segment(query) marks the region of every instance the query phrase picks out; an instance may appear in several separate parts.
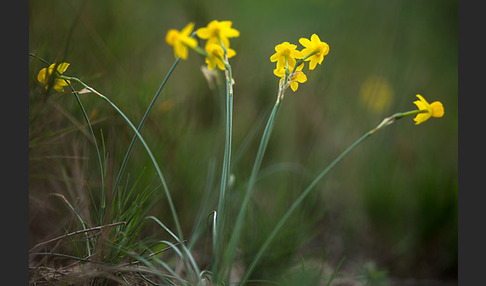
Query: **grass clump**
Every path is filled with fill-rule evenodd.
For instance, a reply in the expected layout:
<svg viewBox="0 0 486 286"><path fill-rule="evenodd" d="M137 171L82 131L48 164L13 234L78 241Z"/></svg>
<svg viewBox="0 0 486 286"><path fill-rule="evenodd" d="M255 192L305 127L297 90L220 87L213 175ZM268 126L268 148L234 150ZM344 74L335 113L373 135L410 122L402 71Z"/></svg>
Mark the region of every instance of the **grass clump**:
<svg viewBox="0 0 486 286"><path fill-rule="evenodd" d="M280 281L256 275L266 272L259 267L282 232L287 236L302 234L286 227L319 183L352 151L370 136L401 119L412 116L418 126L433 117L438 118L444 116L444 108L440 100L430 103L417 93L416 109L391 115L353 142L318 172L306 169L304 178L308 179L295 194L285 210L269 229L261 230L266 236L255 244L249 254L244 252L242 240L250 240L253 225L250 225L253 205L258 203L258 183L264 176L262 165L289 88L295 93L305 83L313 81L307 74L326 65L324 60L332 55L330 46L316 34L298 39L303 47L299 52L296 45L284 42L275 46L275 53L268 58L277 64L273 72L279 79L274 105L259 129L248 136L248 141L241 144L242 149L256 141L255 159L247 173L238 173L239 152L234 150L233 110L236 93L234 87L236 81L230 59L238 55L232 40L240 36L240 32L232 26L233 22L212 20L207 26L194 30L195 24L190 22L180 31L171 28L166 35L166 43L173 47L175 59L137 125L115 102L117 96L109 96L87 84L87 80L69 75L71 64L65 61L51 63L31 52L31 57L45 65L37 74L38 87L31 92L38 96L49 96L50 100L61 93L73 95L82 119L76 119L75 129L83 133L83 139L95 149L95 159L98 178L96 186L81 187L73 183L85 199L84 204L72 203L80 195L73 192L70 199L55 190L50 197L59 199L75 218L64 230L64 234L38 243L30 249L31 265L31 284L56 283L102 285L120 284L137 285L235 285L262 284L295 285L300 282L309 285L331 285L338 275L342 262L329 274L321 267L309 267L303 262L297 270L293 265L295 258L289 257ZM146 141L144 130L158 99L180 62L192 60L192 53L201 56L205 63L203 70L208 78L224 78L224 82L215 80L223 99L224 133L221 163L209 162L200 201L185 203L200 211L193 222L190 235L181 221L175 196L184 197L184 190L173 191L168 173L173 174L178 170L167 170L164 161L152 150L158 143ZM84 102L93 99L101 101L123 120L124 126L133 133L116 171L107 172L114 165L106 146L115 138L106 138L102 130L95 132L92 111L87 111ZM151 166L138 171L138 177L126 172L133 157L132 153L141 150L148 156ZM161 203L171 220L162 219L150 212ZM373 281L382 280L387 273L374 269L367 272ZM152 173L155 186L146 186L143 179L147 173ZM44 136L54 136L58 134L40 134L31 140L32 148ZM296 238L287 242L287 248L297 248L300 241ZM64 180L69 181L70 174L64 170ZM62 133L70 132L66 126ZM198 44L206 40L204 47Z"/></svg>

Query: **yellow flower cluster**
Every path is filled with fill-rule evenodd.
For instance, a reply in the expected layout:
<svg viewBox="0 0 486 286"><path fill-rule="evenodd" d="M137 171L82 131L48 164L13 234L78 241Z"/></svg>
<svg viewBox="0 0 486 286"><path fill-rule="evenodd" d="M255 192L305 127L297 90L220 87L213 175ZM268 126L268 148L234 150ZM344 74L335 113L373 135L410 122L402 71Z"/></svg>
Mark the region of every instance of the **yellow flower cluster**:
<svg viewBox="0 0 486 286"><path fill-rule="evenodd" d="M299 39L299 43L305 47L300 51L296 50L297 46L288 42L283 42L275 47L275 53L270 58L270 62L277 62L276 68L273 73L280 78L280 83L288 76L287 81L294 92L298 89L298 84L307 81L307 77L302 71L304 65L304 61L309 61L309 70L313 70L317 64L321 64L324 58L329 52L329 45L326 43L321 41L319 37L315 34L313 34L310 39L302 38Z"/></svg>
<svg viewBox="0 0 486 286"><path fill-rule="evenodd" d="M189 47L204 56L209 69L213 70L216 66L221 70L226 70L227 59L236 55L235 51L230 48L229 38L239 37L239 31L231 27L232 21L221 21L213 20L205 27L200 28L193 33L194 23L189 23L180 31L171 28L166 35L166 42L174 48L174 54L176 58L187 59ZM309 70L314 70L318 63L320 66L324 58L329 52L329 45L321 40L316 34L312 34L310 39L300 38L299 43L304 47L301 51L297 51L297 46L288 42L284 42L275 46L275 52L270 58L270 62L276 62L275 75L279 77L282 91L289 86L295 92L298 88L298 84L306 82L307 78L303 71L305 61L309 61ZM62 75L70 65L67 61L58 64L54 63L40 70L36 78L47 90L51 88L59 92L63 92L65 87L70 83L71 78ZM432 117L441 118L444 114L444 106L439 100L429 104L421 95L417 94L418 100L413 102L419 109L403 113L398 113L390 118L394 119L410 115L416 115L414 119L416 126ZM193 34L206 41L204 50L198 47L198 43ZM281 97L283 98L283 91Z"/></svg>
<svg viewBox="0 0 486 286"><path fill-rule="evenodd" d="M197 41L190 36L194 27L194 23L190 23L179 32L179 31L173 29L169 30L166 36L166 42L170 45L174 47L174 55L183 59L187 59L188 48L192 49L206 57L206 63L211 71L213 69L217 66L220 70L225 70L224 60L225 62L225 49L226 51L226 57L230 58L236 55L236 52L230 48L230 43L229 38L239 37L239 31L231 27L233 22L229 21L221 21L213 20L205 27L200 28L196 30L196 35L201 39L207 40L206 41L204 52L197 47Z"/></svg>

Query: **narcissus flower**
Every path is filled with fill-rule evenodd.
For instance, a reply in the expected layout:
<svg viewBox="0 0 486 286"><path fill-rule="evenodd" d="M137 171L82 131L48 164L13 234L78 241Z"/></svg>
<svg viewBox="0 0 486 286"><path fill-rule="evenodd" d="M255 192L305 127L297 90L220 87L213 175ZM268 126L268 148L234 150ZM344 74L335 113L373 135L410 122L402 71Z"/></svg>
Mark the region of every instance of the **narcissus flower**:
<svg viewBox="0 0 486 286"><path fill-rule="evenodd" d="M166 35L166 42L170 45L174 47L174 55L176 58L179 57L182 59L186 59L188 55L188 47L193 48L197 47L197 41L193 38L190 37L191 34L194 27L194 23L188 23L180 32L174 29L169 30Z"/></svg>
<svg viewBox="0 0 486 286"><path fill-rule="evenodd" d="M417 115L414 119L416 125L417 125L427 120L431 117L442 117L444 114L444 109L442 103L438 101L433 102L430 104L419 94L415 95L420 99L413 102L418 108L420 110L426 110L427 112L417 114Z"/></svg>
<svg viewBox="0 0 486 286"><path fill-rule="evenodd" d="M213 20L205 27L199 28L196 32L196 34L199 38L207 40L206 47L212 44L220 44L220 40L227 49L230 47L229 38L239 37L240 32L232 27L232 21L221 21Z"/></svg>
<svg viewBox="0 0 486 286"><path fill-rule="evenodd" d="M44 85L46 89L49 89L49 84L53 84L52 88L59 92L64 92L64 86L68 86L69 80L61 79L56 76L61 74L66 71L70 64L65 62L64 62L57 65L57 68L55 63L50 65L48 68L44 68L40 70L37 76L38 81ZM50 78L54 75L54 79ZM56 69L54 72L54 67Z"/></svg>
<svg viewBox="0 0 486 286"><path fill-rule="evenodd" d="M283 42L283 43L277 45L275 48L276 53L271 56L270 59L271 62L277 62L277 68L278 70L283 69L285 70L286 64L286 62L288 62L288 66L292 66L292 67L296 65L296 59L302 58L300 52L296 50L297 46L288 42Z"/></svg>
<svg viewBox="0 0 486 286"><path fill-rule="evenodd" d="M305 58L305 61L310 61L309 68L311 71L316 67L317 63L321 64L325 55L329 54L329 46L327 43L320 41L320 38L315 34L313 34L310 39L302 38L298 40L305 48L301 52L302 58Z"/></svg>
<svg viewBox="0 0 486 286"><path fill-rule="evenodd" d="M302 72L303 64L301 64L301 65L297 67L294 73L291 78L292 79L287 79L290 84L291 89L295 92L298 88L298 83L303 83L307 81L307 79L306 75ZM279 77L281 77L279 84L280 83L281 84L285 77L285 67L278 67L274 70L274 74ZM294 67L292 66L288 68L290 69L288 70L292 71Z"/></svg>
<svg viewBox="0 0 486 286"><path fill-rule="evenodd" d="M205 60L209 70L213 70L216 65L221 70L225 70L224 57L224 52L222 46L219 44L211 44L206 46L206 50L209 55ZM235 51L229 48L226 48L227 52L227 57L230 58L236 55Z"/></svg>

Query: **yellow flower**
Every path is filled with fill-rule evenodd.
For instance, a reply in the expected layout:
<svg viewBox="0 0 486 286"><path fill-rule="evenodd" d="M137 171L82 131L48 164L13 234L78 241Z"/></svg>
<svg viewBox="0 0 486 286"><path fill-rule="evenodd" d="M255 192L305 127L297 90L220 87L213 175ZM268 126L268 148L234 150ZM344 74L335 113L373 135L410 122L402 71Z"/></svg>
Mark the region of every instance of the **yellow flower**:
<svg viewBox="0 0 486 286"><path fill-rule="evenodd" d="M414 119L416 125L417 125L427 120L431 117L442 117L444 114L444 109L442 103L438 101L436 101L430 104L420 95L419 94L415 95L420 99L413 102L418 108L420 110L424 110L428 111L424 113L419 113Z"/></svg>
<svg viewBox="0 0 486 286"><path fill-rule="evenodd" d="M211 44L207 46L206 45L206 50L210 57L206 57L206 63L208 66L208 70L213 70L216 65L221 70L225 70L225 65L223 61L224 59L224 52L222 46L219 44ZM235 51L229 48L226 48L227 52L227 57L230 58L236 55Z"/></svg>
<svg viewBox="0 0 486 286"><path fill-rule="evenodd" d="M197 47L197 41L190 36L194 27L194 23L188 23L180 32L174 29L169 30L166 35L166 42L170 45L174 47L174 55L176 58L179 57L183 59L186 59L188 55L188 47L193 48Z"/></svg>
<svg viewBox="0 0 486 286"><path fill-rule="evenodd" d="M289 79L291 89L295 92L298 88L298 83L303 83L307 81L307 79L306 75L302 72L303 64L301 64L301 65L297 67L291 79ZM278 67L274 70L274 74L279 77L281 77L279 84L281 84L285 77L285 67ZM288 70L292 71L294 67L292 66L288 68L290 69Z"/></svg>
<svg viewBox="0 0 486 286"><path fill-rule="evenodd" d="M53 79L51 79L52 74L53 75L56 64L54 63L55 64L51 64L48 68L44 68L40 70L37 76L38 81L44 85L47 91L48 87L49 89L49 84L51 83L53 84L52 88L59 92L63 92L64 90L64 86L68 86L69 80L61 79L56 77ZM60 74L64 73L66 71L70 64L64 62L57 65L56 70L57 73Z"/></svg>
<svg viewBox="0 0 486 286"><path fill-rule="evenodd" d="M290 68L291 65L292 67L296 65L296 59L302 58L300 52L296 50L297 46L289 43L290 42L283 42L283 43L276 45L275 48L276 53L271 56L270 58L271 62L277 62L277 69L285 69L286 65L287 61Z"/></svg>
<svg viewBox="0 0 486 286"><path fill-rule="evenodd" d="M305 60L310 62L309 69L312 70L316 67L317 63L321 64L325 55L329 54L329 46L327 43L320 41L319 37L315 34L313 34L310 39L302 38L298 41L305 47L301 52L303 58L304 57L310 54Z"/></svg>
<svg viewBox="0 0 486 286"><path fill-rule="evenodd" d="M221 21L213 20L205 27L199 28L196 32L196 34L199 38L207 40L206 47L212 44L220 44L220 39L227 50L230 46L228 38L239 37L240 32L232 27L232 21Z"/></svg>

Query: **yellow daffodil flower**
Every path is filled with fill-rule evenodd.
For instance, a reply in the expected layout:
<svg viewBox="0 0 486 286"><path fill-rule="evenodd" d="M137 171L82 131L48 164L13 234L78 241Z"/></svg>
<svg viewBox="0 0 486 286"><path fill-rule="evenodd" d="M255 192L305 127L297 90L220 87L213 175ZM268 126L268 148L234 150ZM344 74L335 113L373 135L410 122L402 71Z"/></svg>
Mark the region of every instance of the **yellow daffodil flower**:
<svg viewBox="0 0 486 286"><path fill-rule="evenodd" d="M309 68L311 71L316 67L317 63L321 64L325 55L329 54L329 46L327 43L320 41L320 38L315 34L313 34L310 39L302 38L298 41L305 47L301 52L302 57L305 58L305 61L310 61Z"/></svg>
<svg viewBox="0 0 486 286"><path fill-rule="evenodd" d="M414 119L416 125L417 125L427 120L431 117L436 117L438 118L443 116L444 114L444 109L442 103L438 101L436 101L430 104L420 95L419 94L415 95L420 99L413 102L418 108L420 110L426 110L427 112L417 114L417 115Z"/></svg>
<svg viewBox="0 0 486 286"><path fill-rule="evenodd" d="M239 37L240 32L232 27L232 21L221 21L213 20L205 27L199 28L196 32L196 34L199 38L207 40L206 47L212 44L220 44L220 40L227 49L230 47L229 38Z"/></svg>
<svg viewBox="0 0 486 286"><path fill-rule="evenodd" d="M281 69L285 70L286 64L288 61L288 65L292 67L296 65L296 59L302 58L300 52L296 50L297 46L289 43L290 42L283 42L283 43L277 45L275 48L276 53L271 56L270 59L271 62L277 62L277 70L281 70Z"/></svg>
<svg viewBox="0 0 486 286"><path fill-rule="evenodd" d="M48 87L49 89L49 84L53 83L52 89L53 88L59 92L63 92L64 90L64 86L68 85L69 80L61 79L56 77L52 82L51 81L51 77L54 73L54 69L56 66L56 71L58 74L62 74L66 71L70 64L64 62L59 64L58 63L57 68L55 63L50 65L48 68L44 68L40 70L37 76L38 81L44 85L47 91Z"/></svg>
<svg viewBox="0 0 486 286"><path fill-rule="evenodd" d="M223 49L220 44L211 44L206 46L206 50L209 55L205 60L209 70L213 70L216 65L221 70L225 70L225 65L223 61L224 59L224 53ZM236 55L235 51L229 48L226 48L227 52L227 57L230 58Z"/></svg>
<svg viewBox="0 0 486 286"><path fill-rule="evenodd" d="M193 48L197 47L197 43L196 39L190 37L191 34L194 27L194 23L188 23L180 32L174 29L169 30L166 35L166 42L170 45L174 47L174 55L176 58L179 57L182 59L186 59L188 55L188 47Z"/></svg>
<svg viewBox="0 0 486 286"><path fill-rule="evenodd" d="M297 67L291 79L287 80L290 84L291 89L295 92L298 88L298 83L303 83L307 81L307 77L306 76L302 71L304 65L302 63L301 65ZM277 67L274 71L275 75L281 78L279 84L281 84L285 77L285 67ZM294 67L292 66L288 68L290 69L288 70L292 71Z"/></svg>

